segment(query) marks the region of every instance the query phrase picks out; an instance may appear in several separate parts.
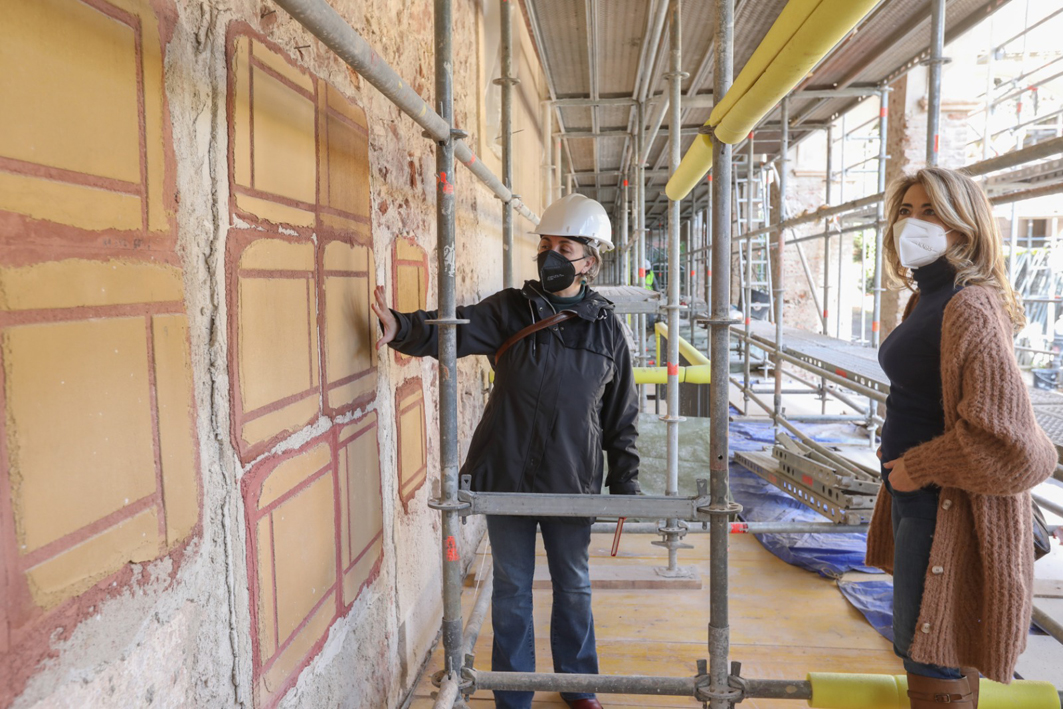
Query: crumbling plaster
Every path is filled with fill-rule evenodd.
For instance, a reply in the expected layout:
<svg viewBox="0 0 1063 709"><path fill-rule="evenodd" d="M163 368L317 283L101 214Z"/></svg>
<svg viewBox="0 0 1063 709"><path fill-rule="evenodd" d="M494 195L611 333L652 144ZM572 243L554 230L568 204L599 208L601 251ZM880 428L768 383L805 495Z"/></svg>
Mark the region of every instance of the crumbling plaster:
<svg viewBox="0 0 1063 709"><path fill-rule="evenodd" d="M167 48L165 74L177 169L177 229L190 331L202 489L202 528L173 576L170 558L132 570L143 581L93 609L95 614L53 642L51 658L41 666L12 706L252 706L251 622L243 503L238 482L254 463L241 464L231 441L225 251L229 229L243 225L229 217L227 172L226 31L231 22L246 21L286 51L296 61L361 105L369 117L373 248L376 258L376 282L391 292L390 245L395 236L413 237L429 254L429 307L434 307L436 283L433 147L416 125L271 2L176 0L173 36ZM439 517L425 505L439 474L438 447L429 445L429 479L405 514L398 503L393 389L411 376L422 376L428 402L438 401L436 361L430 359L403 365L381 356L376 398L369 407L379 412L385 551L379 576L363 591L347 614L332 625L324 646L278 705L284 707L396 707L416 677L419 666L436 637L439 615ZM430 100L433 90L431 3L339 0L331 3L420 94ZM461 167L456 177L458 200L458 303L473 302L501 287L500 203ZM471 132L480 124L479 1L455 0L455 124ZM466 441L482 410L484 360L476 358L459 363L459 430ZM365 412L365 407L332 420L323 417L273 447L264 457L289 450ZM530 196L539 193L539 154L522 156L534 169L519 172L515 190L541 212ZM484 528L479 520L463 526L462 549L469 557ZM426 431L438 430L438 411L428 405ZM516 23L523 43L529 44L522 23ZM536 178L534 184L520 185L524 174ZM518 217L518 231L528 228Z"/></svg>

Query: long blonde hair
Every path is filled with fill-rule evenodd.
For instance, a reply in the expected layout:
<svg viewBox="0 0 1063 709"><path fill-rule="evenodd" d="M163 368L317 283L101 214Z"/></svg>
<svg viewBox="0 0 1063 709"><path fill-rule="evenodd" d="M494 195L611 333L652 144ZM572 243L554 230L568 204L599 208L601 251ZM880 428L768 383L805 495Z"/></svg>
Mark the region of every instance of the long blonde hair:
<svg viewBox="0 0 1063 709"><path fill-rule="evenodd" d="M1026 324L1024 308L1012 287L1007 273L999 230L986 194L969 176L953 170L936 167L928 167L900 179L892 185L886 204L887 214L883 259L889 279L914 291L915 285L910 270L901 265L893 234L905 193L914 185L919 184L924 187L937 216L947 227L963 237L945 251L945 259L956 270L956 286L983 285L997 291L1016 332Z"/></svg>

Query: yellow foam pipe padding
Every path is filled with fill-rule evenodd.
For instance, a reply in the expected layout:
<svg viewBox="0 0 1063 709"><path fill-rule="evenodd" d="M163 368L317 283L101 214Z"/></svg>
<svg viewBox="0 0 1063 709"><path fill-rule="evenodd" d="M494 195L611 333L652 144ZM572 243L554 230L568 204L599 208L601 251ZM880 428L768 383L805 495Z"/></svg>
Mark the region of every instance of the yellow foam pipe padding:
<svg viewBox="0 0 1063 709"><path fill-rule="evenodd" d="M678 379L680 383L705 384L710 384L710 364L685 367L678 367ZM633 367L635 384L667 384L667 367Z"/></svg>
<svg viewBox="0 0 1063 709"><path fill-rule="evenodd" d="M740 72L729 89L720 101L715 104L706 125L718 125L721 119L756 82L774 60L785 45L824 0L790 0L783 9Z"/></svg>
<svg viewBox="0 0 1063 709"><path fill-rule="evenodd" d="M727 143L736 143L745 138L760 120L815 67L818 62L841 41L850 30L877 4L879 0L823 0L789 38L748 90L738 97L733 106L714 121L710 116L716 138Z"/></svg>
<svg viewBox="0 0 1063 709"><path fill-rule="evenodd" d="M714 107L705 125L714 126L715 137L731 145L745 138L758 122L811 71L814 66L877 4L878 0L790 0L741 71L730 89ZM708 135L699 135L695 139L666 185L666 193L670 200L684 199L712 166L712 142Z"/></svg>
<svg viewBox="0 0 1063 709"><path fill-rule="evenodd" d="M708 135L698 134L694 139L676 170L670 177L665 188L666 193L670 200L678 201L686 197L690 192L702 179L712 167L713 155L712 140Z"/></svg>
<svg viewBox="0 0 1063 709"><path fill-rule="evenodd" d="M808 706L817 709L908 709L910 705L907 693L907 675L876 675L833 673L810 673L807 678L812 688L812 698L808 702ZM1059 693L1051 683L1020 680L1005 685L982 678L979 688L979 709L1060 709Z"/></svg>
<svg viewBox="0 0 1063 709"><path fill-rule="evenodd" d="M679 339L679 346L680 352L685 359L694 365L706 365L710 364L710 360L690 343L680 336ZM655 325L655 331L658 342L658 362L660 362L660 337L668 338L668 326L658 321Z"/></svg>

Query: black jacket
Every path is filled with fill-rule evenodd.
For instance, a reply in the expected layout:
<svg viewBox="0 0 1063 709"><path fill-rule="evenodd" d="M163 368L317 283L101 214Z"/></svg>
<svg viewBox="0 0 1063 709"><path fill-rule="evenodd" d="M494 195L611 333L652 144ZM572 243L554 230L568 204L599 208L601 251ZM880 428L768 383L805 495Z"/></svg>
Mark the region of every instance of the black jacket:
<svg viewBox="0 0 1063 709"><path fill-rule="evenodd" d="M536 281L527 281L523 289L505 289L472 306L457 307L457 317L471 321L457 328L457 356L487 355L496 372L495 384L460 473L471 475L473 491L599 494L602 488L604 449L610 458L607 485L613 495L637 493L639 457L636 449L638 408L631 361L620 323L613 311L614 305L591 289L582 302L562 308L576 312L578 317L524 337L495 362L494 353L507 339L529 325L555 312ZM437 327L425 323L437 313L419 311L412 313L395 313L400 328L390 346L408 356L437 356Z"/></svg>

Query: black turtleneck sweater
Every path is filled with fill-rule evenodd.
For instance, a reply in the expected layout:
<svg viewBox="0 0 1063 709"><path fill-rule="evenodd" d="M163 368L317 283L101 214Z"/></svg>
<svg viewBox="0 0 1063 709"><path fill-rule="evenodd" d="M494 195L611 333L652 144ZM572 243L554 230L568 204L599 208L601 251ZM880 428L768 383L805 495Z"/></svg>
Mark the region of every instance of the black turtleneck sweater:
<svg viewBox="0 0 1063 709"><path fill-rule="evenodd" d="M941 363L941 342L943 313L950 299L961 289L954 286L955 272L943 257L931 264L913 270L913 276L918 286L918 301L909 315L882 343L877 357L890 383L890 392L886 404L886 419L881 432L882 461L890 461L900 457L910 449L943 434L945 425L942 398Z"/></svg>

